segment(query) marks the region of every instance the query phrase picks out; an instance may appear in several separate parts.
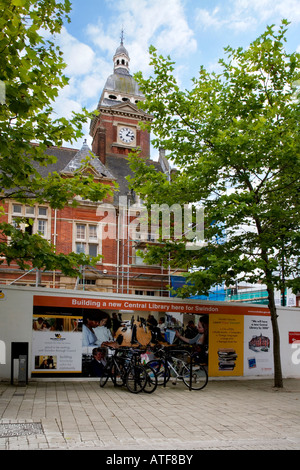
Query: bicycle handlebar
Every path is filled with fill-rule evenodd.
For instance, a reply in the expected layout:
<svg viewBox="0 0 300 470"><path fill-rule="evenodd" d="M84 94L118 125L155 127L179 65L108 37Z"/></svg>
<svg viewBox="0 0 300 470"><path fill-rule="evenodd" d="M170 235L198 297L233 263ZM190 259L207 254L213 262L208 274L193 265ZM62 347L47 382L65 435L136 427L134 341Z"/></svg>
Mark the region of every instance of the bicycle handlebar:
<svg viewBox="0 0 300 470"><path fill-rule="evenodd" d="M127 352L139 354L138 353L144 352L144 350L138 349L137 348L125 347L119 346L121 347L115 347L110 345L106 345L105 347L112 350L117 351Z"/></svg>

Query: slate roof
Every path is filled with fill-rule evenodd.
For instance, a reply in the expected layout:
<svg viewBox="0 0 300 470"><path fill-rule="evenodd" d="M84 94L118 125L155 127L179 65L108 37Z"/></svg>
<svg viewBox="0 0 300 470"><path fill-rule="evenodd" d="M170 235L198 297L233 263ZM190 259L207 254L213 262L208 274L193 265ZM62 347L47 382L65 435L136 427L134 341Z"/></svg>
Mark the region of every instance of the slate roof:
<svg viewBox="0 0 300 470"><path fill-rule="evenodd" d="M52 155L56 157L56 162L45 167L39 165L38 170L41 175L45 177L50 173L57 172L61 174L72 174L82 166L82 161L89 157L88 165L92 166L95 172L95 174L101 178L115 179L113 175L109 171L100 160L98 156L94 155L85 141L80 150L72 148L60 147L50 147L44 152L48 155Z"/></svg>
<svg viewBox="0 0 300 470"><path fill-rule="evenodd" d="M119 197L131 194L131 192L128 187L128 182L125 178L129 175L134 175L125 156L116 154L106 154L106 164L104 165L100 160L98 156L95 156L87 163L94 168L96 174L101 178L115 181L118 183L119 189L114 194L114 203L118 206ZM90 155L91 151L85 141L80 150L76 149L63 147L64 148L52 147L46 150L46 154L55 156L57 160L56 162L45 167L39 167L38 170L41 175L44 176L55 171L61 174L70 175L81 166L81 161ZM150 165L154 165L158 171L163 171L163 170L159 162L148 160L145 162Z"/></svg>
<svg viewBox="0 0 300 470"><path fill-rule="evenodd" d="M114 197L114 201L117 205L119 196L125 196L131 194L128 186L128 182L126 179L127 176L133 176L133 173L129 166L129 162L127 160L124 156L113 154L107 154L106 157L106 166L113 175L114 175L119 186L118 191L115 192ZM154 165L157 171L163 171L161 166L159 162L154 161L150 160L146 160L146 164L150 165Z"/></svg>
<svg viewBox="0 0 300 470"><path fill-rule="evenodd" d="M105 85L104 90L110 91L114 94L121 93L122 95L125 94L133 95L141 99L144 97L137 83L131 75L124 72L124 71L120 71L112 74L108 77ZM116 101L112 100L111 105L116 104ZM99 104L103 104L103 100L102 102Z"/></svg>
<svg viewBox="0 0 300 470"><path fill-rule="evenodd" d="M121 42L120 46L117 47L115 54L116 57L116 55L125 54L129 59L129 55L127 49L124 47L122 39Z"/></svg>
<svg viewBox="0 0 300 470"><path fill-rule="evenodd" d="M109 171L103 164L99 158L95 155L93 153L85 141L82 147L73 157L62 170L62 173L71 174L78 170L82 166L82 162L87 158L89 158L88 165L92 166L97 174L101 177L112 179L114 179L114 177Z"/></svg>
<svg viewBox="0 0 300 470"><path fill-rule="evenodd" d="M79 150L72 148L60 147L50 147L44 152L48 155L52 155L56 157L56 162L52 164L48 164L47 166L39 166L35 161L33 164L36 169L37 169L41 176L46 177L50 173L56 172L60 173L70 161L76 154Z"/></svg>

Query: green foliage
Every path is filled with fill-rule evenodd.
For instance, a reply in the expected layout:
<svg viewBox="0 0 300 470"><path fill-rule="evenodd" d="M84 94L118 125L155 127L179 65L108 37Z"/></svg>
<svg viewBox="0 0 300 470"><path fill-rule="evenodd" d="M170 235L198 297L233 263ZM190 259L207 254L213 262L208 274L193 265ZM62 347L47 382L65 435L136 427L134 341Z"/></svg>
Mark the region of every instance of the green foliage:
<svg viewBox="0 0 300 470"><path fill-rule="evenodd" d="M0 241L0 255L5 257L9 266L12 262L17 262L20 268L25 270L34 267L41 270L61 270L65 275L73 277L79 273L78 266L85 265L94 265L98 261L100 257L92 259L84 254L71 253L67 255L62 253L56 253L55 248L46 240L37 234L30 235L29 233L21 231L9 224L2 223L1 226L3 234L10 237L11 241L9 244Z"/></svg>
<svg viewBox="0 0 300 470"><path fill-rule="evenodd" d="M234 281L238 278L250 282L261 282L267 284L271 297L275 287L291 286L296 290L299 285L299 198L300 150L299 127L300 108L299 100L295 98L295 83L299 83L300 73L300 55L296 53L288 54L284 48L287 23L284 19L277 33L272 25L245 50L226 47L227 60L220 60L222 74L209 73L201 66L198 78L193 79L191 90L180 90L173 75L174 64L169 57L163 59L152 46L150 50L154 75L145 80L140 73L135 76L147 99L139 105L152 115L151 131L156 136L153 143L158 148L164 148L168 157L177 166L177 172L170 181L132 156L131 163L136 175L130 183L149 207L156 203L177 204L200 203L204 206L205 222L205 246L200 246L198 250L186 250L184 239L149 249L146 256L148 262L160 259L174 267L186 267L190 269L188 279L191 283L179 295L206 294L211 286Z"/></svg>
<svg viewBox="0 0 300 470"><path fill-rule="evenodd" d="M53 103L59 92L69 81L64 74L65 65L62 54L52 38L61 31L63 23L68 17L71 7L69 0L58 1L54 0L0 0L1 15L0 20L0 81L5 98L0 100L0 180L2 200L10 198L22 203L47 202L53 208L62 208L71 201L75 205L74 196L79 195L94 201L102 200L108 192L108 187L94 182L92 176L86 176L79 172L72 178L65 178L55 173L42 177L39 170L55 161L53 156L46 155L45 150L52 146L62 146L64 141L73 142L82 136L83 125L90 116L85 109L80 113L74 113L71 119L53 117ZM5 239L1 246L1 255L11 260L12 246L17 260L23 260L22 246L28 250L27 261L31 257L33 266L43 267L39 260L43 260L48 267L46 255L61 262L61 269L65 271L65 258L55 254L52 247L46 248L46 242L37 235L30 239L28 234L22 238L21 234L12 230L10 234L10 247L5 246ZM0 224L3 236L9 231L7 225ZM75 265L75 257L71 254L71 265ZM40 252L42 247L44 258ZM78 274L73 269L73 275Z"/></svg>

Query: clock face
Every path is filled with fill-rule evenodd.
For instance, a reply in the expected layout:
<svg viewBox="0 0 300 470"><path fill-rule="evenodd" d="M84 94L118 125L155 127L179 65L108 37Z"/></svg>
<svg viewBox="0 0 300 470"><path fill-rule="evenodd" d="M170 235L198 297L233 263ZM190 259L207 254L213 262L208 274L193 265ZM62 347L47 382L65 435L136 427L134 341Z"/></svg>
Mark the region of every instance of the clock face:
<svg viewBox="0 0 300 470"><path fill-rule="evenodd" d="M127 127L124 127L119 130L119 136L122 141L126 143L132 143L135 138L135 134L132 129L131 129Z"/></svg>

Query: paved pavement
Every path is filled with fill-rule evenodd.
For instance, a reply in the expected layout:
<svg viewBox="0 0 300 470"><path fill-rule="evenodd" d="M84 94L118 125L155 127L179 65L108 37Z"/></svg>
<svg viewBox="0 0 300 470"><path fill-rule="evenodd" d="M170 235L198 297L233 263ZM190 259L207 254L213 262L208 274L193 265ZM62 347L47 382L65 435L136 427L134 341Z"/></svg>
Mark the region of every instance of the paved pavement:
<svg viewBox="0 0 300 470"><path fill-rule="evenodd" d="M160 387L152 394L132 394L125 388L114 388L110 382L103 388L99 388L99 382L92 380L31 381L25 386L12 385L8 382L0 381L0 450L92 450L119 451L148 450L155 451L230 450L300 450L300 379L288 379L284 381L284 389L277 390L273 388L273 380L241 380L211 380L203 391L190 391L181 383Z"/></svg>

